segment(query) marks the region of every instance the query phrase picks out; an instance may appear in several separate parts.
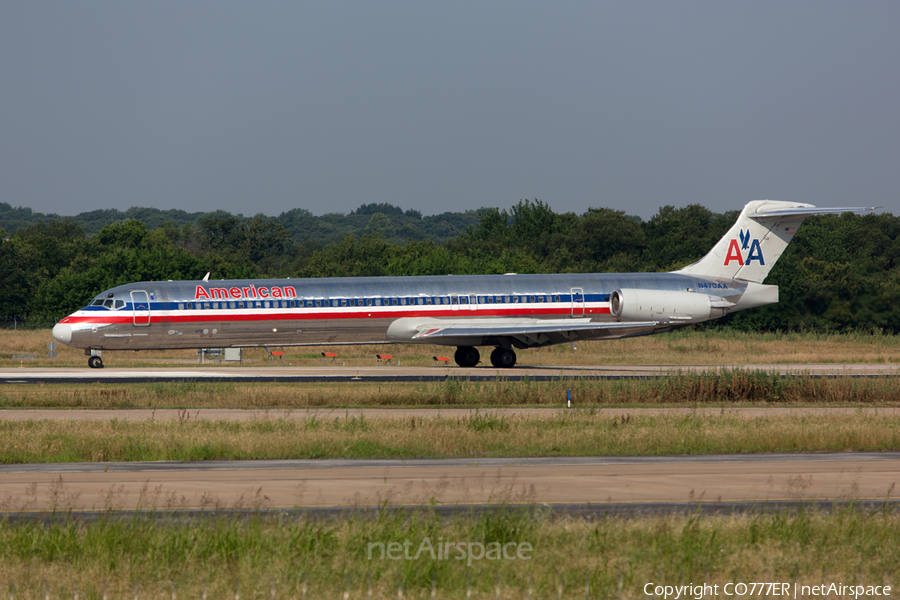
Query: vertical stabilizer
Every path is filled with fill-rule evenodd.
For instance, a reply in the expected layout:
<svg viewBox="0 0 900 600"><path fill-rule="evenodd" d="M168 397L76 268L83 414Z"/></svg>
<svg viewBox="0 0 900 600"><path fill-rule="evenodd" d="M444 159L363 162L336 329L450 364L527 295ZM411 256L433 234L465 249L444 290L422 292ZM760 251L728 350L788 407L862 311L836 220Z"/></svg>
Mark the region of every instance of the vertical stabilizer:
<svg viewBox="0 0 900 600"><path fill-rule="evenodd" d="M741 212L736 222L710 252L699 261L677 271L679 273L715 278L738 279L751 282L762 283L791 240L806 216L869 210L874 208L818 208L809 204L763 200L749 202Z"/></svg>

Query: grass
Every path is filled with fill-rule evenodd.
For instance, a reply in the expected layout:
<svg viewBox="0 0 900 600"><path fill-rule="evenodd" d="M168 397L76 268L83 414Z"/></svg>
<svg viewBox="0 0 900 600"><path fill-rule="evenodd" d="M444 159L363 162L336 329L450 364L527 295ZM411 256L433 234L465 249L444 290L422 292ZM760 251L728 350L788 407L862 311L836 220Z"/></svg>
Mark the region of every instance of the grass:
<svg viewBox="0 0 900 600"><path fill-rule="evenodd" d="M631 415L626 411L612 417L585 410L546 416L506 416L478 412L463 418L390 417L375 419L356 417L326 419L262 418L239 422L184 419L180 421L83 420L77 421L40 420L20 422L0 421L0 463L235 460L242 459L471 457L496 457L581 455L586 456L900 450L900 417L867 413L784 415L773 417L746 417L724 411L720 414Z"/></svg>
<svg viewBox="0 0 900 600"><path fill-rule="evenodd" d="M148 597L215 598L289 598L430 598L433 587L441 598L486 598L556 597L561 588L563 598L643 598L643 585L719 584L738 581L895 585L900 557L900 517L889 511L867 512L852 506L825 512L811 510L731 516L674 515L635 519L610 517L593 520L551 517L543 513L506 510L442 519L429 512L380 514L374 517L331 520L257 516L252 518L210 517L187 523L114 515L91 522L64 520L51 523L0 521L0 585L8 585L15 598L70 598L75 594L84 599ZM478 544L531 544L530 559L457 560L455 547L450 559L431 558L426 549L418 559L382 560L377 544L408 543L413 558L427 537L434 547L441 542L463 543L475 558Z"/></svg>
<svg viewBox="0 0 900 600"><path fill-rule="evenodd" d="M707 364L712 365L753 364L854 363L900 363L900 338L875 332L858 332L839 334L799 333L752 333L723 330L701 330L687 329L663 335L617 340L578 343L578 351L567 345L519 351L519 364L541 366L566 365L652 364L675 365ZM380 346L285 348L285 363L295 366L321 366L321 351L337 352L347 366L374 366L376 353L392 354L406 366L431 366L434 355L452 356L452 348L437 346L385 345ZM12 354L35 354L39 358L23 361L26 366L86 367L86 359L81 350L60 346L56 359L46 358L48 342L53 341L49 330L0 331L0 361L5 361L7 366L19 366L20 361L11 359ZM171 351L108 352L102 357L108 367L172 366L199 366L195 349ZM264 349L245 349L245 367L269 365Z"/></svg>
<svg viewBox="0 0 900 600"><path fill-rule="evenodd" d="M759 371L724 370L695 374L677 372L668 377L648 380L606 380L580 379L537 382L527 379L516 381L503 380L479 382L452 380L436 383L374 383L366 382L314 383L166 382L123 384L60 385L8 384L0 387L0 409L43 408L200 408L299 409L315 407L458 407L563 406L571 389L573 402L579 407L620 406L678 406L725 405L896 406L900 397L900 377L843 378L782 377Z"/></svg>

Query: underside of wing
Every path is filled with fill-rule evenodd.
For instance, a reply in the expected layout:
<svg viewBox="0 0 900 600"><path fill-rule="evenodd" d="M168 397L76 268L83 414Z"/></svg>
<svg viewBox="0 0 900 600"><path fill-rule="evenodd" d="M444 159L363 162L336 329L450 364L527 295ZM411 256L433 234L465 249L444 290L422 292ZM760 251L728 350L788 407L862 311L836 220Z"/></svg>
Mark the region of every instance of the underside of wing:
<svg viewBox="0 0 900 600"><path fill-rule="evenodd" d="M394 341L402 341L451 345L490 345L505 340L520 348L539 346L594 339L612 339L645 335L665 331L672 328L672 323L656 321L634 322L595 322L588 319L555 319L551 320L531 319L448 319L444 320L400 319L389 328L388 337Z"/></svg>

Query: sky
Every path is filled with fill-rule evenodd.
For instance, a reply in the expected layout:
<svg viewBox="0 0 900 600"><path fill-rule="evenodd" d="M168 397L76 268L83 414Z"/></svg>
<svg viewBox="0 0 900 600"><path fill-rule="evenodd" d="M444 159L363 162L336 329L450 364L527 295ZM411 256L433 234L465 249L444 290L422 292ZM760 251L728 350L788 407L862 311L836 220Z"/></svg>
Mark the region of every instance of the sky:
<svg viewBox="0 0 900 600"><path fill-rule="evenodd" d="M0 202L65 215L105 208L147 207L273 215L299 207L317 214L351 211L365 203L388 203L428 215L489 207L509 208L522 199L541 199L557 212L583 213L590 207L609 207L648 219L662 207L698 203L720 213L755 199L798 201L823 206L877 206L900 213L900 3L811 1L700 2L452 1L230 2L226 0L149 2L12 0L0 3Z"/></svg>

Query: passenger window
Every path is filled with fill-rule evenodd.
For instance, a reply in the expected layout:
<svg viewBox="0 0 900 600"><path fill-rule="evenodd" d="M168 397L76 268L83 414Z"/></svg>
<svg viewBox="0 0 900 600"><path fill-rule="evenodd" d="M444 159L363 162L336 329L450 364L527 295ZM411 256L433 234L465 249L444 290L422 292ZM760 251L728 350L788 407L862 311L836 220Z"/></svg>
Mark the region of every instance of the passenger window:
<svg viewBox="0 0 900 600"><path fill-rule="evenodd" d="M347 301L346 299L342 299L341 301L341 305L342 307L346 307L347 305Z"/></svg>
<svg viewBox="0 0 900 600"><path fill-rule="evenodd" d="M381 299L379 298L377 298L373 301L375 302L375 306L381 306Z"/></svg>
<svg viewBox="0 0 900 600"><path fill-rule="evenodd" d="M534 296L530 296L529 300L533 303L536 301L536 297Z"/></svg>
<svg viewBox="0 0 900 600"><path fill-rule="evenodd" d="M373 301L371 298L367 298L369 299L366 299L366 304L367 306L371 306L373 305Z"/></svg>
<svg viewBox="0 0 900 600"><path fill-rule="evenodd" d="M468 298L466 297L460 297L459 299L459 303L462 304L468 304Z"/></svg>
<svg viewBox="0 0 900 600"><path fill-rule="evenodd" d="M405 298L401 298L400 300L400 304L402 305L406 305L407 303L407 299Z"/></svg>
<svg viewBox="0 0 900 600"><path fill-rule="evenodd" d="M544 302L544 298L545 299L543 295L539 295L537 298L538 302Z"/></svg>
<svg viewBox="0 0 900 600"><path fill-rule="evenodd" d="M426 297L425 300L426 305L430 305L433 304L433 299L430 297Z"/></svg>

